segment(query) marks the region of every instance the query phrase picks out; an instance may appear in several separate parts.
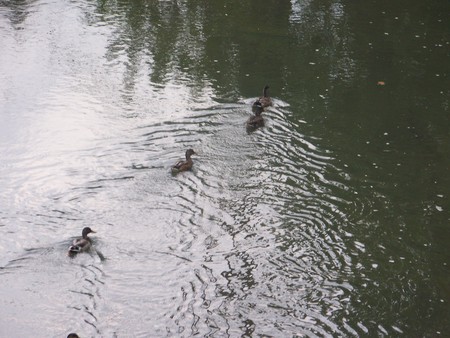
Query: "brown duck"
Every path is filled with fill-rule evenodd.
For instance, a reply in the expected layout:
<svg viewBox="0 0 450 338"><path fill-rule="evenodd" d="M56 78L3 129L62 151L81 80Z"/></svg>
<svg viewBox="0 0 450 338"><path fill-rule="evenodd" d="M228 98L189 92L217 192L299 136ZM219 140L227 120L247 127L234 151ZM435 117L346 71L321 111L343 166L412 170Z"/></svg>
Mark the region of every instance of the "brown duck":
<svg viewBox="0 0 450 338"><path fill-rule="evenodd" d="M90 248L92 244L91 240L88 236L89 233L96 233L89 227L84 227L82 231L82 237L74 240L68 251L69 256L73 256L81 252L88 251Z"/></svg>
<svg viewBox="0 0 450 338"><path fill-rule="evenodd" d="M188 149L185 154L186 160L177 162L172 168L172 173L176 173L189 170L192 168L193 164L191 157L196 152L192 149Z"/></svg>
<svg viewBox="0 0 450 338"><path fill-rule="evenodd" d="M258 103L264 108L270 106L272 106L272 101L270 97L268 95L268 91L269 87L267 84L263 89L263 96L262 96L256 100L253 104L253 108L258 105Z"/></svg>
<svg viewBox="0 0 450 338"><path fill-rule="evenodd" d="M251 131L260 127L264 126L264 120L262 116L263 108L260 102L256 102L253 106L253 110L255 114L255 115L252 116L247 120L246 125L247 131Z"/></svg>

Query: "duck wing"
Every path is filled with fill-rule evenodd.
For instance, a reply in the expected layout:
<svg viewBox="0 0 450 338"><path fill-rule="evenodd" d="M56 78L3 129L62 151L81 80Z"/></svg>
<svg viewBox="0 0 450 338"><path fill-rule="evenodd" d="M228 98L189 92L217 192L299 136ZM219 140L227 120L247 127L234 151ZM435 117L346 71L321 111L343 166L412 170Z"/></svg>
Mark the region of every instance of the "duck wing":
<svg viewBox="0 0 450 338"><path fill-rule="evenodd" d="M259 98L259 102L263 108L270 106L272 106L272 101L270 97L264 96Z"/></svg>
<svg viewBox="0 0 450 338"><path fill-rule="evenodd" d="M87 250L90 247L91 243L88 239L80 238L82 239L75 239L72 244L71 248L75 248L79 251ZM70 251L70 248L69 249Z"/></svg>
<svg viewBox="0 0 450 338"><path fill-rule="evenodd" d="M172 167L172 171L174 172L178 172L190 170L191 169L193 165L193 161L190 159L186 161L179 161L176 165Z"/></svg>
<svg viewBox="0 0 450 338"><path fill-rule="evenodd" d="M182 160L178 162L171 168L178 170L182 167L183 167L183 166L186 162L187 161L182 161Z"/></svg>

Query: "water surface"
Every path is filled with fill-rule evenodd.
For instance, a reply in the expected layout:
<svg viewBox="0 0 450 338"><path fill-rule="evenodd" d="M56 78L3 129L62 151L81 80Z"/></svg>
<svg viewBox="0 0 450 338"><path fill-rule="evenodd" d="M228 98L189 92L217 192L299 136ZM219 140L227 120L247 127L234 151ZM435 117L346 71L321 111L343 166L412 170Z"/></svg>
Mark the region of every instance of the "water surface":
<svg viewBox="0 0 450 338"><path fill-rule="evenodd" d="M417 1L351 3L346 1L161 1L16 1L0 4L0 204L0 337L64 337L73 330L83 337L211 337L444 336L450 330L449 197L449 2L438 0L425 3ZM275 105L264 112L266 127L247 134L244 123L251 114L251 105L267 82ZM66 250L85 225L96 229L93 251L69 259ZM169 169L191 147L197 152L193 171L172 176Z"/></svg>

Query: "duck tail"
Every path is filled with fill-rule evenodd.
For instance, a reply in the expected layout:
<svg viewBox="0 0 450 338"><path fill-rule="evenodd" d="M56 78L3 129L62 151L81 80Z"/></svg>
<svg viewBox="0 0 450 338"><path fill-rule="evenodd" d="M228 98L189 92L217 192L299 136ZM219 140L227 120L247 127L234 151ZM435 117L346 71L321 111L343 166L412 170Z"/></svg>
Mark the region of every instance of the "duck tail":
<svg viewBox="0 0 450 338"><path fill-rule="evenodd" d="M74 254L78 253L82 250L81 249L80 247L76 245L71 245L73 246L70 246L68 251L70 252L68 253Z"/></svg>
<svg viewBox="0 0 450 338"><path fill-rule="evenodd" d="M263 97L268 97L268 91L269 87L270 86L266 85L265 86L263 89Z"/></svg>

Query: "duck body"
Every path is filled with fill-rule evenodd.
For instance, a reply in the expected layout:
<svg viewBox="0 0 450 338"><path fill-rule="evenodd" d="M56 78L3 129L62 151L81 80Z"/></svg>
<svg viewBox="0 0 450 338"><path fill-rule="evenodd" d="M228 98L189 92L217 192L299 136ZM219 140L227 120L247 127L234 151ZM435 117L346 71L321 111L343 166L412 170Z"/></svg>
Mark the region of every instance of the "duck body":
<svg viewBox="0 0 450 338"><path fill-rule="evenodd" d="M196 152L192 149L188 149L185 154L186 160L177 162L172 168L172 173L176 173L189 170L192 168L193 164L191 157Z"/></svg>
<svg viewBox="0 0 450 338"><path fill-rule="evenodd" d="M253 103L253 108L255 108L255 106L260 105L264 108L273 105L272 101L268 94L268 91L269 87L267 84L263 89L263 95L259 98Z"/></svg>
<svg viewBox="0 0 450 338"><path fill-rule="evenodd" d="M88 251L90 248L92 244L91 240L88 236L89 233L96 233L89 227L85 227L82 231L82 237L74 240L72 244L69 248L69 255L74 255L81 252Z"/></svg>
<svg viewBox="0 0 450 338"><path fill-rule="evenodd" d="M262 116L263 107L262 106L258 101L256 105L255 103L252 110L256 113L247 120L246 125L247 131L251 131L263 126L265 125L264 119Z"/></svg>

